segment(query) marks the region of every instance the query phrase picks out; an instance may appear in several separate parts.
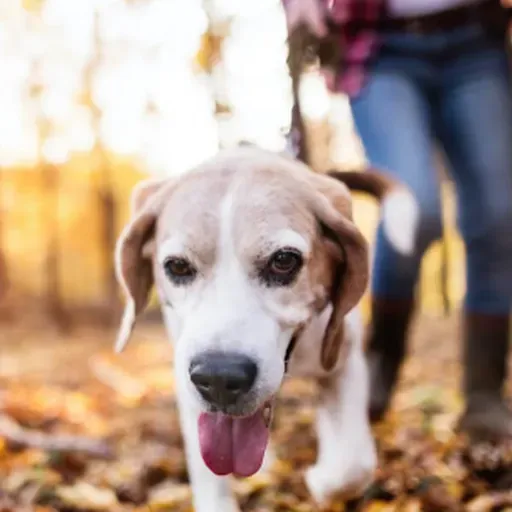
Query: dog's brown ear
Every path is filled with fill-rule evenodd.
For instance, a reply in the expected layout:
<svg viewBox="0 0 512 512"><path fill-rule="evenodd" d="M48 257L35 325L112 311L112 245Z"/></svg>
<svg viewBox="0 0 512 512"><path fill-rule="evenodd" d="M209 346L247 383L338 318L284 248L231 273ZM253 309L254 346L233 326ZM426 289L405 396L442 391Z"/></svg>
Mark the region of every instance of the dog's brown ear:
<svg viewBox="0 0 512 512"><path fill-rule="evenodd" d="M115 256L115 263L116 277L124 292L126 303L114 350L119 352L123 350L130 338L134 327L137 315L146 307L153 284L153 274L150 248L154 235L156 220L161 208L163 200L161 192L167 180L148 180L138 184L132 191L130 221L123 229L116 243Z"/></svg>
<svg viewBox="0 0 512 512"><path fill-rule="evenodd" d="M334 281L332 285L331 296L333 310L323 342L321 353L321 363L326 370L332 369L337 362L344 339L343 327L345 315L358 304L365 292L369 278L369 255L367 242L353 221L351 199L348 190L344 185L318 174L310 174L308 179L312 181L315 192L313 199L312 207L320 225L323 235L331 240L341 249L334 274Z"/></svg>

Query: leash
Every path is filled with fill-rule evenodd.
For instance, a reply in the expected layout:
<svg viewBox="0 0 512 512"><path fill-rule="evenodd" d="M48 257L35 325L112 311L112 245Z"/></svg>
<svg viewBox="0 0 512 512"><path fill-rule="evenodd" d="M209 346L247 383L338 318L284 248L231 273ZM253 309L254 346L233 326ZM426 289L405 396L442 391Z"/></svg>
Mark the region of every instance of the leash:
<svg viewBox="0 0 512 512"><path fill-rule="evenodd" d="M339 43L336 39L330 35L320 39L313 35L305 24L301 24L288 35L288 54L287 63L292 83L292 89L293 101L291 127L288 137L288 151L311 168L314 169L311 153L308 147L306 128L306 124L301 110L299 89L302 75L308 65L314 65L318 60L320 67L336 69L341 62L341 53Z"/></svg>
<svg viewBox="0 0 512 512"><path fill-rule="evenodd" d="M299 92L301 76L304 69L307 56L311 51L315 39L310 33L305 25L300 25L289 34L288 41L288 54L287 63L292 83L292 92L293 98L292 115L290 131L288 135L288 145L287 150L304 163L309 166L311 166L310 154L307 145L305 124L301 110Z"/></svg>
<svg viewBox="0 0 512 512"><path fill-rule="evenodd" d="M301 77L306 65L315 61L318 55L320 59L320 65L336 66L339 62L340 57L338 44L328 37L321 41L311 34L305 25L300 25L289 34L288 41L288 54L287 63L292 84L293 103L291 125L288 135L287 151L307 165L312 169L310 153L307 142L306 125L301 111L299 90ZM447 231L443 224L443 229L440 244L441 258L439 270L439 287L444 315L448 316L451 311L448 288L449 274L449 256Z"/></svg>

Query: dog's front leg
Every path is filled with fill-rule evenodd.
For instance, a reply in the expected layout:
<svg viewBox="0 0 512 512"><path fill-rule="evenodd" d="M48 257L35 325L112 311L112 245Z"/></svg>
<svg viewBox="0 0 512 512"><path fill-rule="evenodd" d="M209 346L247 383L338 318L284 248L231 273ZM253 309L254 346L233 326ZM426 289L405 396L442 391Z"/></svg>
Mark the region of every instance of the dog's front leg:
<svg viewBox="0 0 512 512"><path fill-rule="evenodd" d="M178 362L177 347L174 345L175 353L174 372L175 376L176 394L180 425L183 438L188 473L195 512L239 512L239 508L233 494L228 477L220 477L212 473L205 464L200 453L198 423L199 412L189 400L187 390L183 388L186 377L182 373L182 367ZM171 316L165 308L162 310L165 327L169 337L172 341L174 330Z"/></svg>
<svg viewBox="0 0 512 512"><path fill-rule="evenodd" d="M329 378L321 391L322 397L317 413L318 457L315 465L308 469L305 476L310 493L319 506L332 498L350 499L360 494L372 481L377 461L375 445L368 419L368 372L361 346L360 339L353 343L344 371Z"/></svg>
<svg viewBox="0 0 512 512"><path fill-rule="evenodd" d="M183 398L183 394L178 391L177 400L178 404L181 429L183 437L187 466L192 493L195 512L238 512L239 509L231 489L229 477L220 477L212 473L205 464L200 453L197 422L198 412Z"/></svg>

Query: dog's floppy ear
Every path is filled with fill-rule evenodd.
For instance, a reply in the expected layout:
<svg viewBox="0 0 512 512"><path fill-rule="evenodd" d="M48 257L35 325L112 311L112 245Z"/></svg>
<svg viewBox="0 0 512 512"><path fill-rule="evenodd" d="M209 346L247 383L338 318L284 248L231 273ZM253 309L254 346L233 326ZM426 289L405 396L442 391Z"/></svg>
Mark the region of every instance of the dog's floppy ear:
<svg viewBox="0 0 512 512"><path fill-rule="evenodd" d="M126 301L125 307L115 346L115 350L119 353L123 350L130 338L134 327L137 315L146 307L153 284L153 274L150 250L154 234L156 219L162 207L163 201L162 189L168 180L147 180L136 185L131 194L131 205L130 220L121 233L117 241L115 251L115 267L117 279L123 290Z"/></svg>
<svg viewBox="0 0 512 512"><path fill-rule="evenodd" d="M336 244L341 249L336 266L331 293L333 312L327 327L321 351L321 364L327 370L332 369L337 362L344 338L343 328L345 315L360 301L365 292L369 277L369 255L367 242L353 221L351 200L349 192L345 186L319 174L310 173L308 178L313 184L312 207L320 225L323 235Z"/></svg>

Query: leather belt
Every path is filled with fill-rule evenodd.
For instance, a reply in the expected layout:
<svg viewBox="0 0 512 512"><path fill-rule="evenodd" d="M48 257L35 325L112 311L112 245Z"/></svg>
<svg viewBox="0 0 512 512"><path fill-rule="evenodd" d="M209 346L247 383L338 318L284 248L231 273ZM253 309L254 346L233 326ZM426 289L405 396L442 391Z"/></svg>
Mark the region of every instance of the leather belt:
<svg viewBox="0 0 512 512"><path fill-rule="evenodd" d="M465 5L435 13L411 17L400 17L396 18L388 17L384 17L377 25L378 29L385 32L395 32L421 34L427 34L436 32L452 30L462 26L476 22L481 23L483 18L489 15L490 12L502 8L499 4L499 0L485 0ZM501 15L510 17L510 10L503 9Z"/></svg>

